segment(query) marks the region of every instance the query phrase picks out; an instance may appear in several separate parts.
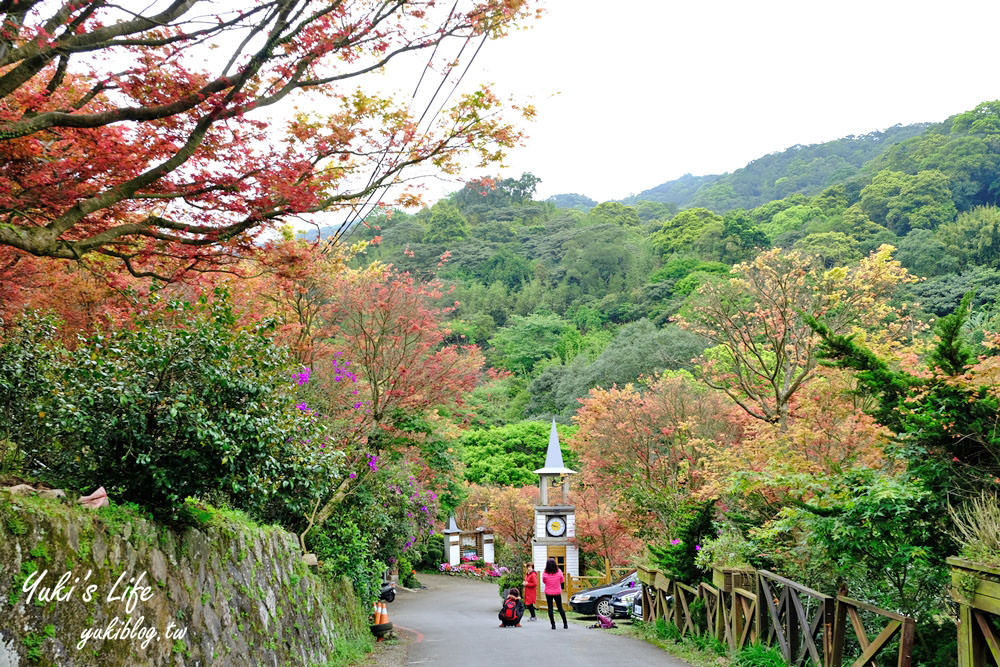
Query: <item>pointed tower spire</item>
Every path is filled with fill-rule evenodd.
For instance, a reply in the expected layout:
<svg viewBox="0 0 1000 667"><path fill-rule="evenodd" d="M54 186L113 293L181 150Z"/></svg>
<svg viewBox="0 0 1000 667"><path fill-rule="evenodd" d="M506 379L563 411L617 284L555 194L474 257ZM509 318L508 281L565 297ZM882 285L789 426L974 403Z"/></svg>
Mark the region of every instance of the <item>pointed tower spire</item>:
<svg viewBox="0 0 1000 667"><path fill-rule="evenodd" d="M572 470L567 468L563 461L555 420L553 418L544 467L533 472L537 474L577 474Z"/></svg>
<svg viewBox="0 0 1000 667"><path fill-rule="evenodd" d="M450 515L448 523L448 527L440 532L444 534L458 534L462 532L457 526L457 524L454 515Z"/></svg>

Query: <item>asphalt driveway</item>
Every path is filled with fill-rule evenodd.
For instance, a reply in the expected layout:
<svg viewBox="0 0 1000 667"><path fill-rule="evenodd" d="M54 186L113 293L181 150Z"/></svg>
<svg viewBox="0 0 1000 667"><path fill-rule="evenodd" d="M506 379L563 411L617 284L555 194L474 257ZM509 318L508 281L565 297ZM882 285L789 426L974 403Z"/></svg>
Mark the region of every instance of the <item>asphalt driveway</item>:
<svg viewBox="0 0 1000 667"><path fill-rule="evenodd" d="M686 663L641 640L612 634L570 621L569 629L563 629L556 612L557 630L551 630L543 604L538 622L529 622L527 612L521 628L499 628L497 617L501 601L495 584L451 576L420 574L419 579L428 588L413 592L398 590L396 600L387 606L391 621L402 636L409 640L407 665L420 665L466 667L481 665L536 664L604 667L656 665L666 667L689 667Z"/></svg>

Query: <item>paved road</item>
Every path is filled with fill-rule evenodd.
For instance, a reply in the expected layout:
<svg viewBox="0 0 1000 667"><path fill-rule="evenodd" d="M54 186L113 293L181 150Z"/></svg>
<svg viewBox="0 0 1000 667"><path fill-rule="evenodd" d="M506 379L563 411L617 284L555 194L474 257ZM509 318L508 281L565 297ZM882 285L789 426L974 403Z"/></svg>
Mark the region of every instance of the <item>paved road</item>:
<svg viewBox="0 0 1000 667"><path fill-rule="evenodd" d="M387 606L391 620L402 635L410 639L407 664L439 667L472 667L482 665L513 665L542 664L556 666L606 667L655 665L662 667L689 667L686 663L641 640L611 634L570 621L568 630L563 629L556 612L557 630L551 630L544 608L537 622L527 622L527 613L522 628L499 628L497 618L500 602L496 585L457 577L421 574L419 578L428 589L414 592L399 590L395 601Z"/></svg>

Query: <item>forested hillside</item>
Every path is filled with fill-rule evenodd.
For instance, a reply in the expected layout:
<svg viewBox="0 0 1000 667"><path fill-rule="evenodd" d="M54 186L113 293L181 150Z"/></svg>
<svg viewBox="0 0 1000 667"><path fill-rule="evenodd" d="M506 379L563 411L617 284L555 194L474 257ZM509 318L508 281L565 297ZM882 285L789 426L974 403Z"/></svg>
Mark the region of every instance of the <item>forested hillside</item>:
<svg viewBox="0 0 1000 667"><path fill-rule="evenodd" d="M967 290L975 289L975 321L984 323L995 316L1000 279L1000 186L1000 103L989 103L933 126L897 126L889 130L771 154L712 182L686 177L660 187L661 191L680 192L678 184L700 183L680 205L713 202L713 207L694 206L680 211L663 201L604 202L585 211L557 207L581 200L534 201L537 178L528 173L517 179L475 181L447 198L413 215L398 211L371 219L357 237L378 240L359 261L384 261L421 276L438 275L453 291L452 340L473 342L484 348L489 364L508 373L473 393L481 424L495 425L554 416L568 421L591 388L626 384L662 371L688 370L708 341L671 321L701 284L727 274L733 264L749 260L766 248L788 248L813 256L826 268L853 264L886 243L898 248L894 256L922 281L902 288L893 298L921 303L923 318L951 313ZM768 200L754 208L733 208L734 202ZM718 195L724 192L740 192L737 198ZM810 197L797 191L820 190Z"/></svg>
<svg viewBox="0 0 1000 667"><path fill-rule="evenodd" d="M693 176L689 174L646 190L622 201L628 204L643 201L653 201L671 204L679 208L703 207L722 212L738 208L750 208L794 194L814 195L824 188L856 178L862 166L895 144L920 134L928 128L928 124L896 125L888 129L812 145L797 145L762 157L731 173L720 175Z"/></svg>

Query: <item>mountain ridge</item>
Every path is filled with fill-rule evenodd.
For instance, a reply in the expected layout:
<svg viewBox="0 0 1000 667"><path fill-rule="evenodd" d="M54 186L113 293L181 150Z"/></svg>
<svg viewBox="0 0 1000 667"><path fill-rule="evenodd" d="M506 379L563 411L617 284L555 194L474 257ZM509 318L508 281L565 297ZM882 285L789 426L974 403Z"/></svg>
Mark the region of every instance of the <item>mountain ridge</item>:
<svg viewBox="0 0 1000 667"><path fill-rule="evenodd" d="M832 185L843 183L858 175L865 164L895 145L920 134L935 123L917 123L906 125L898 124L886 129L814 144L796 144L757 158L732 172L696 176L689 173L617 201L630 206L642 200L672 205L679 209L701 207L720 212L741 208L753 208L767 202L794 194L813 195ZM593 201L587 196L576 194L557 194L546 199L558 207L585 210L579 203L583 200Z"/></svg>

